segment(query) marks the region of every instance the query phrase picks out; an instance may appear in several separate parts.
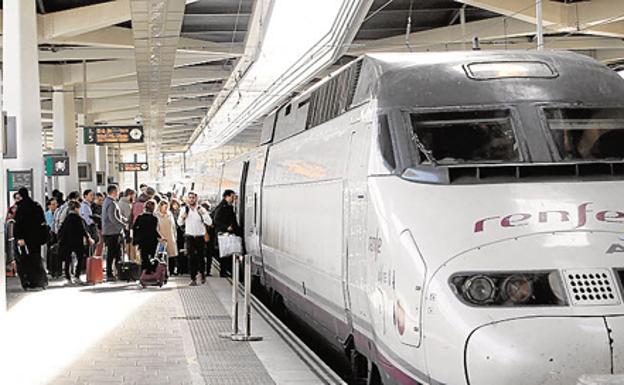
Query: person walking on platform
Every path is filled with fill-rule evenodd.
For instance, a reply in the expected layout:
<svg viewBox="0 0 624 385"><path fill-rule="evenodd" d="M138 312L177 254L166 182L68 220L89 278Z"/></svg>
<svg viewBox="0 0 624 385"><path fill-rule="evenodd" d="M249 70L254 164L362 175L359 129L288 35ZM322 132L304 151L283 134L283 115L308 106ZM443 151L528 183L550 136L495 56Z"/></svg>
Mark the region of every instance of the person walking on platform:
<svg viewBox="0 0 624 385"><path fill-rule="evenodd" d="M187 198L187 206L181 210L178 220L178 225L185 226L185 249L188 255L191 278L191 286L197 286L197 274L201 272L201 280L202 284L206 282L204 259L204 255L206 226L212 226L212 220L207 210L198 205L197 196L194 192L189 192Z"/></svg>
<svg viewBox="0 0 624 385"><path fill-rule="evenodd" d="M93 218L94 214L92 210L92 206L95 196L93 190L88 189L83 192L83 200L80 206L80 216L86 225L87 231L91 238L97 243L99 239L98 230Z"/></svg>
<svg viewBox="0 0 624 385"><path fill-rule="evenodd" d="M58 245L58 239L57 234L53 232L54 218L54 214L58 209L57 198L51 198L47 204L47 209L45 213L46 224L50 227L50 236L46 246L47 250L46 259L46 267L48 272L53 278L57 278L61 276L62 264L59 254Z"/></svg>
<svg viewBox="0 0 624 385"><path fill-rule="evenodd" d="M146 192L147 190L147 186L145 186L145 190L140 193L137 199L132 205L132 214L130 222L130 226L134 226L133 225L139 215L141 215L144 211L144 206L147 201L151 199L150 195Z"/></svg>
<svg viewBox="0 0 624 385"><path fill-rule="evenodd" d="M17 209L17 205L22 198L18 192L17 192L13 194L13 198L14 202L9 208L5 217L5 222L7 222L10 220L14 220L16 211Z"/></svg>
<svg viewBox="0 0 624 385"><path fill-rule="evenodd" d="M24 289L35 287L39 287L46 288L48 283L46 271L44 269L41 254L41 246L47 242L49 233L49 229L45 221L45 217L43 209L40 204L30 198L29 191L25 188L21 188L17 191L21 199L17 202L17 207L15 212L14 237L17 241L18 253L18 272Z"/></svg>
<svg viewBox="0 0 624 385"><path fill-rule="evenodd" d="M124 220L121 215L117 201L118 193L118 187L115 185L109 185L107 189L107 196L103 203L102 214L102 232L107 250L106 268L108 281L114 281L113 270L113 265L119 261L121 256L122 240L122 232L124 228Z"/></svg>
<svg viewBox="0 0 624 385"><path fill-rule="evenodd" d="M73 191L68 194L67 201L64 202L62 206L59 207L56 211L53 218L53 227L52 231L57 235L60 230L60 228L68 212L68 205L70 201L78 201L80 195L78 191Z"/></svg>
<svg viewBox="0 0 624 385"><path fill-rule="evenodd" d="M158 209L155 215L158 220L158 231L160 235L167 243L166 249L168 257L169 274L173 276L176 270L178 255L177 244L176 237L177 239L176 224L173 216L169 209L169 204L166 200L162 200L158 205Z"/></svg>
<svg viewBox="0 0 624 385"><path fill-rule="evenodd" d="M48 201L47 205L47 209L45 212L45 216L46 222L51 229L53 225L53 220L55 211L58 209L58 203L56 199L57 198L52 198Z"/></svg>
<svg viewBox="0 0 624 385"><path fill-rule="evenodd" d="M150 200L145 203L144 209L144 213L138 216L133 226L134 242L138 247L141 255L141 264L142 270L151 273L154 271L155 266L153 266L151 262L155 255L159 240L161 237L158 231L158 219L154 214L156 204L154 200Z"/></svg>
<svg viewBox="0 0 624 385"><path fill-rule="evenodd" d="M129 188L124 191L124 195L119 201L120 212L122 217L124 220L124 227L125 253L129 256L130 260L136 260L136 249L132 243L131 231L132 225L131 221L132 219L132 205L134 201L135 195L135 191Z"/></svg>
<svg viewBox="0 0 624 385"><path fill-rule="evenodd" d="M123 218L126 219L126 225L129 226L131 218L132 212L132 206L134 202L135 195L135 191L129 188L124 191L124 196L119 200L119 204L120 212Z"/></svg>
<svg viewBox="0 0 624 385"><path fill-rule="evenodd" d="M181 210L180 203L176 198L172 198L170 205L170 211L174 219L176 227L176 236L178 256L177 261L177 274L179 275L188 274L188 259L184 249L185 248L184 231L184 227L179 225L177 221L180 215Z"/></svg>
<svg viewBox="0 0 624 385"><path fill-rule="evenodd" d="M86 257L85 243L90 245L94 243L87 229L86 221L82 215L83 206L76 201L70 201L68 205L68 213L62 225L58 235L59 239L59 252L60 256L65 262L64 274L68 284L72 284L70 270L72 257L72 253L76 254L77 262L74 274L76 283L80 284L84 283L80 279L80 275L85 267Z"/></svg>
<svg viewBox="0 0 624 385"><path fill-rule="evenodd" d="M225 190L223 194L223 200L216 206L214 214L214 219L216 231L219 233L228 233L239 234L239 228L234 208L234 203L236 199L236 193L232 190Z"/></svg>
<svg viewBox="0 0 624 385"><path fill-rule="evenodd" d="M236 199L236 193L232 190L225 190L223 193L223 200L216 206L214 213L214 225L216 234L225 233L235 234L241 236L234 208L234 204ZM231 260L228 258L224 258L219 260L220 266L220 276L225 277L230 269L231 271Z"/></svg>
<svg viewBox="0 0 624 385"><path fill-rule="evenodd" d="M212 226L206 226L205 242L206 242L204 251L205 267L205 272L206 276L211 276L211 270L213 258L215 254L215 246L214 239L216 238L213 224ZM208 201L202 201L201 205L208 213L212 213L211 206Z"/></svg>

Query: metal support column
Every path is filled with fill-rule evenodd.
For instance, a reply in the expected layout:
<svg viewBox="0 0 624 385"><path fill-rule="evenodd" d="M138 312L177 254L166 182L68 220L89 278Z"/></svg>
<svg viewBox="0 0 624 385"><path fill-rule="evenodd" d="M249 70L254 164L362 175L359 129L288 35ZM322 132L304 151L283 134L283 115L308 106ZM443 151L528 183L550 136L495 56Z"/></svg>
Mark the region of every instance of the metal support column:
<svg viewBox="0 0 624 385"><path fill-rule="evenodd" d="M462 36L462 50L466 50L467 48L466 24L466 14L465 9L466 11L466 5L464 5L460 8L459 13L460 17L460 21Z"/></svg>
<svg viewBox="0 0 624 385"><path fill-rule="evenodd" d="M243 332L240 334L236 334L232 336L232 341L261 341L263 338L259 336L252 336L251 333L251 255L245 255L244 260L245 265L244 268L244 304L243 308L245 313L243 328Z"/></svg>
<svg viewBox="0 0 624 385"><path fill-rule="evenodd" d="M136 171L134 171L134 190L136 191L137 197L140 195L139 187L138 182L138 172ZM138 156L135 152L134 157L134 161L135 163L138 162Z"/></svg>
<svg viewBox="0 0 624 385"><path fill-rule="evenodd" d="M231 331L219 334L223 338L228 338L234 341L261 341L263 337L251 335L251 255L233 255L232 278L232 318ZM239 323L239 286L238 279L240 271L240 263L244 260L244 301L243 305L244 315L243 331L240 334Z"/></svg>
<svg viewBox="0 0 624 385"><path fill-rule="evenodd" d="M542 0L536 0L536 15L537 37L537 50L544 50L544 44L543 21L543 17Z"/></svg>
<svg viewBox="0 0 624 385"><path fill-rule="evenodd" d="M222 333L219 335L223 338L232 338L239 333L238 321L239 313L239 304L238 283L236 279L232 279L232 293L231 322L231 331ZM237 255L232 255L232 277L237 277L239 274L240 264L240 260L241 256Z"/></svg>

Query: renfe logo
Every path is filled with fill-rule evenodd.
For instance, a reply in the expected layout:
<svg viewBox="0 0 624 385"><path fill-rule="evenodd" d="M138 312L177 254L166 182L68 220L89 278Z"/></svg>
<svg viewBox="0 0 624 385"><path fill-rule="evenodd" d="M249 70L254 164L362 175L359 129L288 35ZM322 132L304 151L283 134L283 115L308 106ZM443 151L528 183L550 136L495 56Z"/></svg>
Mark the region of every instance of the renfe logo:
<svg viewBox="0 0 624 385"><path fill-rule="evenodd" d="M571 222L571 216L570 212L563 210L549 210L547 211L541 211L537 213L517 213L504 216L495 216L482 219L476 222L474 226L474 233L479 233L484 231L487 222L492 222L491 227L496 223L501 227L508 228L525 226L532 223L537 224L543 224L557 222ZM599 222L619 224L624 224L624 211L601 210L596 212L588 217L588 214L595 212L589 207L593 202L586 202L578 206L575 227L577 229L582 228L587 225L588 219L592 217Z"/></svg>

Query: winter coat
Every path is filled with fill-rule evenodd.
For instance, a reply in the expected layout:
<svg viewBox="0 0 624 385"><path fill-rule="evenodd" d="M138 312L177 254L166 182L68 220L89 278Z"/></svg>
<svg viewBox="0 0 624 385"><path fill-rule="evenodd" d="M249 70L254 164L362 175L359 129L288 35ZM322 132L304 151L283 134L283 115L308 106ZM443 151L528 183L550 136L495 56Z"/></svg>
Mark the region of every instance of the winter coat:
<svg viewBox="0 0 624 385"><path fill-rule="evenodd" d="M120 213L119 207L116 201L111 197L107 196L104 201L102 212L102 233L104 236L111 235L120 235L124 228L124 223Z"/></svg>
<svg viewBox="0 0 624 385"><path fill-rule="evenodd" d="M127 197L124 197L120 199L118 204L120 209L121 216L125 219L126 219L126 224L128 225L132 224L130 222L132 219L132 205L129 201Z"/></svg>
<svg viewBox="0 0 624 385"><path fill-rule="evenodd" d="M28 246L29 244L29 249L40 246L40 228L45 222L45 217L44 212L41 206L30 198L26 197L17 203L17 207L15 217L14 238L17 240L23 239Z"/></svg>
<svg viewBox="0 0 624 385"><path fill-rule="evenodd" d="M136 221L137 217L143 213L145 204L149 199L148 195L144 193L141 193L138 198L136 202L133 203L132 208L132 218L131 222L132 224Z"/></svg>
<svg viewBox="0 0 624 385"><path fill-rule="evenodd" d="M167 253L169 257L174 257L178 255L177 244L177 231L175 222L172 213L169 211L163 215L158 211L155 215L158 220L158 231L161 237L167 241Z"/></svg>
<svg viewBox="0 0 624 385"><path fill-rule="evenodd" d="M158 230L158 219L151 213L142 213L136 220L133 226L134 243L138 245L140 249L153 246L154 251L160 237ZM150 250L151 253L153 250Z"/></svg>
<svg viewBox="0 0 624 385"><path fill-rule="evenodd" d="M214 225L217 232L220 233L230 232L238 234L238 225L236 215L234 211L234 207L225 200L222 200L219 204L215 209L214 214ZM232 230L228 230L231 226Z"/></svg>
<svg viewBox="0 0 624 385"><path fill-rule="evenodd" d="M85 243L85 238L87 238L88 234L84 219L78 214L74 212L69 212L64 221L61 227L58 235L59 237L59 248L66 250L70 248L83 248Z"/></svg>

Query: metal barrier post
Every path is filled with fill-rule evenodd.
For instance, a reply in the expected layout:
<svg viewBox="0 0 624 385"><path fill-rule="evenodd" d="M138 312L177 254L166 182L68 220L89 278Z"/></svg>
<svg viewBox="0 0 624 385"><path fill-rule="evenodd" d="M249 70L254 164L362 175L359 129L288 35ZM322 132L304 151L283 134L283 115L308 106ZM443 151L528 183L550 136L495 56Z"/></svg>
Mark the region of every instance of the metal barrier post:
<svg viewBox="0 0 624 385"><path fill-rule="evenodd" d="M262 337L258 336L252 336L251 333L251 255L245 255L244 260L245 264L244 269L244 306L245 316L242 334L232 334L232 341L259 341L263 339Z"/></svg>
<svg viewBox="0 0 624 385"><path fill-rule="evenodd" d="M236 254L232 256L232 279L233 277L232 286L232 307L231 314L232 316L231 331L222 333L219 335L223 338L232 338L239 333L238 322L239 312L238 310L239 304L238 283L236 277L238 277L240 268L240 260L241 256Z"/></svg>

